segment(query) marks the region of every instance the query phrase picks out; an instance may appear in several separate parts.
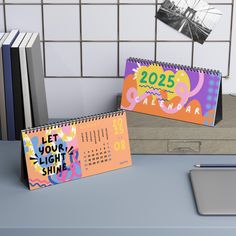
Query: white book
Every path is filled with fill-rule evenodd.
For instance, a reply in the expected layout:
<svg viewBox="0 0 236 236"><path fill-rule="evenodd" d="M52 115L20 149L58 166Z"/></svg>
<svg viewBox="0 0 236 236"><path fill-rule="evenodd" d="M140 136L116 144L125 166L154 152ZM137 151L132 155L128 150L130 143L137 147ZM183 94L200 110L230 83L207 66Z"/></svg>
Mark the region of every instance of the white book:
<svg viewBox="0 0 236 236"><path fill-rule="evenodd" d="M26 47L26 50L28 69L29 80L31 95L32 112L33 116L33 125L36 126L43 125L48 123L48 114L46 96L45 85L44 80L43 67L41 51L39 33L33 33L31 38L29 42Z"/></svg>
<svg viewBox="0 0 236 236"><path fill-rule="evenodd" d="M6 112L5 95L4 77L3 66L2 48L3 43L8 36L10 34L6 33L1 37L0 42L0 124L1 136L2 140L7 140L7 123Z"/></svg>
<svg viewBox="0 0 236 236"><path fill-rule="evenodd" d="M27 33L24 38L19 47L20 63L21 70L22 88L23 99L24 109L25 123L25 127L28 128L32 127L32 112L30 96L29 83L28 70L27 66L26 47L32 35L32 33Z"/></svg>
<svg viewBox="0 0 236 236"><path fill-rule="evenodd" d="M20 45L22 41L25 36L26 33L19 33L19 34L15 40L11 47L14 48L20 47L18 46Z"/></svg>

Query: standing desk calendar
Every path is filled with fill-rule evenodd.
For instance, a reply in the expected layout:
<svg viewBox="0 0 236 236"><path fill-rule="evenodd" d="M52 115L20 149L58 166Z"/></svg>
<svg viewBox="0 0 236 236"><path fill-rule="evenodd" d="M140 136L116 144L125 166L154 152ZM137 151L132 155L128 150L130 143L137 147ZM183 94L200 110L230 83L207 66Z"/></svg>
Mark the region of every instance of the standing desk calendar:
<svg viewBox="0 0 236 236"><path fill-rule="evenodd" d="M124 81L121 104L122 109L144 113L193 123L209 126L213 126L222 119L222 76L219 71L207 69L174 64L134 58L128 58L126 64L125 77Z"/></svg>
<svg viewBox="0 0 236 236"><path fill-rule="evenodd" d="M114 112L79 118L24 130L22 132L22 178L26 180L29 186L30 190L53 185L113 170L124 167L131 166L132 162L131 159L128 134L126 119L126 114L123 110Z"/></svg>

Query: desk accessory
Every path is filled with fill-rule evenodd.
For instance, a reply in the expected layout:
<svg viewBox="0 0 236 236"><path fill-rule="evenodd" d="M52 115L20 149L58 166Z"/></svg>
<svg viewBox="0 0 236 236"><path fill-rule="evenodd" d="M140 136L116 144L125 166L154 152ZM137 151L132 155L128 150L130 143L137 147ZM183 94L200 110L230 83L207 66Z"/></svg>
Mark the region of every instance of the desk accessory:
<svg viewBox="0 0 236 236"><path fill-rule="evenodd" d="M199 214L204 215L236 215L236 190L235 186L236 180L236 169L213 168L207 169L209 168L197 168L199 169L194 169L190 171L190 178L197 207Z"/></svg>
<svg viewBox="0 0 236 236"><path fill-rule="evenodd" d="M208 126L213 126L222 119L222 77L219 71L205 69L195 67L193 68L186 66L174 64L133 58L128 58L126 64L125 76L122 94L121 107L123 109L180 120Z"/></svg>
<svg viewBox="0 0 236 236"><path fill-rule="evenodd" d="M123 110L102 114L59 122L22 131L22 145L24 150L22 150L22 176L28 183L30 190L53 185L64 182L113 170L131 165L131 159L128 134L126 119L126 114Z"/></svg>
<svg viewBox="0 0 236 236"><path fill-rule="evenodd" d="M4 41L2 46L3 58L4 79L5 97L6 109L7 127L8 139L11 140L15 140L15 130L14 109L13 94L12 75L11 54L11 47L19 33L19 31L17 30L12 30L9 34L5 41Z"/></svg>
<svg viewBox="0 0 236 236"><path fill-rule="evenodd" d="M7 124L6 111L5 94L4 78L3 63L2 45L4 41L5 41L8 36L8 33L6 33L1 37L0 42L0 122L1 124L0 128L1 132L1 136L2 140L7 140Z"/></svg>
<svg viewBox="0 0 236 236"><path fill-rule="evenodd" d="M160 117L129 111L127 111L127 119L131 150L132 154L211 154L209 155L218 154L228 154L226 155L236 154L236 121L231 117L236 117L236 111L235 107L236 101L236 97L229 95L223 95L222 99L224 110L224 119L220 122L216 124L215 128L207 126L199 126L194 124L168 119L164 119ZM120 107L120 101L121 95L117 95L117 107Z"/></svg>
<svg viewBox="0 0 236 236"><path fill-rule="evenodd" d="M211 32L216 23L217 23L222 15L222 13L211 5L209 5L206 1L202 0L197 0L199 1L193 0L184 1L178 0L165 0L158 11L156 17L160 20L174 29L195 41L199 42L199 43L203 44Z"/></svg>

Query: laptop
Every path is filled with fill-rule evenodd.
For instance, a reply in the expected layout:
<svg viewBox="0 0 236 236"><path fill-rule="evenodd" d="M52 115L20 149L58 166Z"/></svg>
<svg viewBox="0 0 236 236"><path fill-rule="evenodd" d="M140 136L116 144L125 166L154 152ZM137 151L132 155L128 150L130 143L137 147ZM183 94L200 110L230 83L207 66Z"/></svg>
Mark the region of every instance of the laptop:
<svg viewBox="0 0 236 236"><path fill-rule="evenodd" d="M236 168L213 168L215 169L209 168L205 168L201 169L194 169L190 171L190 177L193 191L198 212L201 215L236 215Z"/></svg>

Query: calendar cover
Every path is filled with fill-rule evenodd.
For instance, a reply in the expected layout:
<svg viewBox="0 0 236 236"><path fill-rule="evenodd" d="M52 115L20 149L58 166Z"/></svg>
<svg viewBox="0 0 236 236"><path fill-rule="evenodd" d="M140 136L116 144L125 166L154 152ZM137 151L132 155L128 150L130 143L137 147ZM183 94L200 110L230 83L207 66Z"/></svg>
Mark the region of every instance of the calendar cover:
<svg viewBox="0 0 236 236"><path fill-rule="evenodd" d="M210 126L214 126L218 121L222 119L222 103L221 80L221 73L217 71L200 68L191 68L187 66L173 64L160 62L156 62L133 58L129 58L127 61L122 94L121 107L123 109L174 119Z"/></svg>
<svg viewBox="0 0 236 236"><path fill-rule="evenodd" d="M22 138L24 151L22 157L23 169L23 176L27 181L31 190L58 184L85 177L129 166L132 164L131 159L126 118L126 114L122 111L111 113L80 119L64 122L22 131Z"/></svg>

